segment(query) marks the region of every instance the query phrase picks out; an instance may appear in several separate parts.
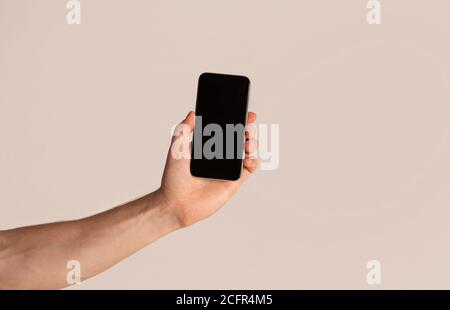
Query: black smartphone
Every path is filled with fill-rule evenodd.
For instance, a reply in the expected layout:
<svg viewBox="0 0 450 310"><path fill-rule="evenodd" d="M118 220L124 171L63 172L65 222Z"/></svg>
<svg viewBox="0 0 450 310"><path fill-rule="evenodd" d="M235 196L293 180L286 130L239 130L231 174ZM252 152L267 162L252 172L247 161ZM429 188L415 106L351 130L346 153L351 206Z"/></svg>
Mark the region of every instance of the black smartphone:
<svg viewBox="0 0 450 310"><path fill-rule="evenodd" d="M239 180L242 171L244 154L245 138L250 80L245 76L211 73L204 73L199 76L195 112L196 116L192 147L190 167L192 176L207 178L227 180Z"/></svg>

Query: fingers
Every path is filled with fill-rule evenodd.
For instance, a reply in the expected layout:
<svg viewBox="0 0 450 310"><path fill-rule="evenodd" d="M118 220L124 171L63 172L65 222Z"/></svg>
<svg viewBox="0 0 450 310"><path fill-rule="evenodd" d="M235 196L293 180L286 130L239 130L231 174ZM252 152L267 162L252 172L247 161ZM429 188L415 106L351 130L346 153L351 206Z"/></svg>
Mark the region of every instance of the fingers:
<svg viewBox="0 0 450 310"><path fill-rule="evenodd" d="M247 118L247 126L245 136L246 134L245 151L245 158L243 162L244 167L243 180L247 179L249 176L257 170L260 161L256 158L256 154L258 146L258 141L256 137L256 129L255 124L257 116L255 112L249 112Z"/></svg>
<svg viewBox="0 0 450 310"><path fill-rule="evenodd" d="M250 158L255 157L254 154L257 151L258 143L256 136L256 126L255 124L257 115L253 112L248 112L248 116L247 119L248 123L246 129L245 135L246 137L245 148L246 158Z"/></svg>
<svg viewBox="0 0 450 310"><path fill-rule="evenodd" d="M252 112L248 112L247 120L247 124L245 134L246 139L251 139L256 137L256 129L255 125L256 119L256 113Z"/></svg>
<svg viewBox="0 0 450 310"><path fill-rule="evenodd" d="M256 122L256 117L257 117L256 113L252 112L248 112L247 118L247 122L248 124L252 124Z"/></svg>
<svg viewBox="0 0 450 310"><path fill-rule="evenodd" d="M245 145L245 157L243 163L244 168L242 182L246 179L253 173L257 170L259 163L256 155L258 146L258 141L256 137L256 129L255 124L257 116L255 112L248 112L247 119L247 125L245 134L246 138ZM195 123L195 113L191 110L186 116L184 120L180 123L179 128L174 136L173 142L175 138L181 135L186 137L193 134L192 133Z"/></svg>
<svg viewBox="0 0 450 310"><path fill-rule="evenodd" d="M189 111L185 118L181 123L189 127L190 130L192 131L194 127L195 123L195 113L193 111Z"/></svg>
<svg viewBox="0 0 450 310"><path fill-rule="evenodd" d="M244 165L245 169L249 171L250 173L254 173L257 169L259 164L259 160L257 159L249 158L245 158L244 161Z"/></svg>
<svg viewBox="0 0 450 310"><path fill-rule="evenodd" d="M245 135L246 139L249 139L256 138L256 126L253 122L252 124L248 124L246 128Z"/></svg>
<svg viewBox="0 0 450 310"><path fill-rule="evenodd" d="M246 140L245 145L245 149L246 157L250 157L248 158L254 157L254 153L256 152L258 146L258 142L257 139L253 138L249 138L251 139Z"/></svg>
<svg viewBox="0 0 450 310"><path fill-rule="evenodd" d="M178 125L176 127L173 133L171 144L172 144L180 137L182 137L186 139L190 139L195 123L195 113L191 110L186 116L184 120Z"/></svg>
<svg viewBox="0 0 450 310"><path fill-rule="evenodd" d="M245 158L243 162L244 169L243 169L241 177L238 181L237 184L239 186L243 184L253 173L255 173L258 168L259 162L259 160L257 159Z"/></svg>

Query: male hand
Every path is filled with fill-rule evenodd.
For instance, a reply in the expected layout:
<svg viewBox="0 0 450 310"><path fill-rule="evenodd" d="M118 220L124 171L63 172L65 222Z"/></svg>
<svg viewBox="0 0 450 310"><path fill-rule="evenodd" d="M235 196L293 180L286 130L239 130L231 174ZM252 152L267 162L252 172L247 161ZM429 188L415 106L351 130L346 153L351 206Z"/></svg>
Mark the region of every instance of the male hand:
<svg viewBox="0 0 450 310"><path fill-rule="evenodd" d="M161 187L158 191L167 208L170 208L173 214L179 222L181 226L188 226L213 214L222 207L258 167L258 159L251 156L257 147L257 141L255 138L255 132L250 125L254 124L256 120L256 114L249 111L247 119L248 124L246 132L245 153L245 157L243 163L243 170L240 179L236 181L229 181L200 178L192 176L190 172L190 159L183 158L179 159L174 158L170 149L167 158ZM192 134L195 122L195 114L191 111L180 124L186 129L182 131L182 135ZM176 140L180 136L175 136L172 140L171 147Z"/></svg>

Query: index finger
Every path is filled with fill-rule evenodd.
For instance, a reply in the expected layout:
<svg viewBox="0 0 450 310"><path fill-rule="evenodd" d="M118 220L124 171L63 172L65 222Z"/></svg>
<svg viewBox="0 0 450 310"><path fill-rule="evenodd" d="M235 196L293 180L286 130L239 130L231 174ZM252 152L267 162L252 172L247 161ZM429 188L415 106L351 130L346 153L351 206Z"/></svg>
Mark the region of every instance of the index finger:
<svg viewBox="0 0 450 310"><path fill-rule="evenodd" d="M247 122L248 124L252 124L256 122L257 115L255 114L257 113L252 112L248 112L247 118Z"/></svg>

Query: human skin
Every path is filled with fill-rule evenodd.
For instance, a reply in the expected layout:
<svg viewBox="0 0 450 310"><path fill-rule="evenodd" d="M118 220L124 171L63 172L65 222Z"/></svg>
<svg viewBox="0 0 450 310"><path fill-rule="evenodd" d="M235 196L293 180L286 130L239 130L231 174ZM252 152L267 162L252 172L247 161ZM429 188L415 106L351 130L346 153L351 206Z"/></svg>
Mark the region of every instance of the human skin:
<svg viewBox="0 0 450 310"><path fill-rule="evenodd" d="M246 137L244 167L240 179L236 181L227 181L197 178L190 174L190 159L174 159L169 150L160 188L138 199L93 216L77 220L17 228L0 232L0 289L56 289L68 286L67 278L67 263L72 260L80 261L81 268L81 281L94 276L169 233L197 222L208 217L221 208L257 168L258 160L250 156L258 146L253 130L247 130ZM189 131L193 131L195 115L190 112L181 123ZM256 113L248 112L248 124L253 124L256 120Z"/></svg>

